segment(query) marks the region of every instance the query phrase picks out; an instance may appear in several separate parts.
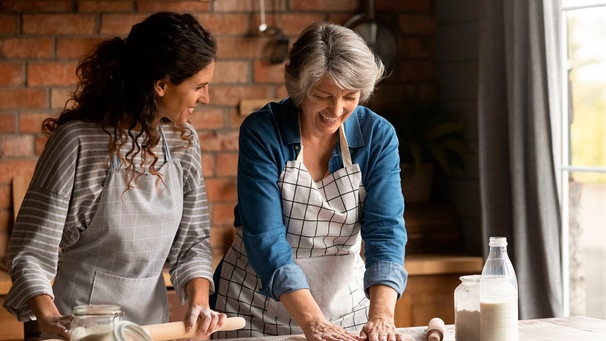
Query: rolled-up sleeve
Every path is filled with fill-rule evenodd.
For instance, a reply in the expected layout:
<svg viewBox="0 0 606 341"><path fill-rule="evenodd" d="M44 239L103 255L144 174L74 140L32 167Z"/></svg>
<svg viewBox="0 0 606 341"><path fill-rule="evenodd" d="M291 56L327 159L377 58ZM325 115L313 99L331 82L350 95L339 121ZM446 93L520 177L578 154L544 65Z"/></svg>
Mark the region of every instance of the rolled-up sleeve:
<svg viewBox="0 0 606 341"><path fill-rule="evenodd" d="M300 268L293 262L292 249L286 238L286 227L283 221L281 196L278 184L279 177L286 160L281 144L280 126L267 112L266 116L259 114L249 117L241 126L239 144L240 148L238 164L238 205L236 209L236 226L241 225L244 242L249 260L251 265L260 278L262 286L259 292L278 301L281 294L309 287L305 276Z"/></svg>
<svg viewBox="0 0 606 341"><path fill-rule="evenodd" d="M377 284L382 284L392 287L400 297L405 289L408 275L404 267L405 246L407 241L407 235L404 223L404 200L401 189L400 168L400 160L398 152L398 140L394 129L388 122L380 118L373 121L374 125L363 121L371 117L362 115L360 126L363 133L368 139L366 148L360 148L358 152L351 155L363 166L362 170L367 195L364 206L363 221L361 230L364 243L364 254L366 266L364 281L367 295L370 287Z"/></svg>

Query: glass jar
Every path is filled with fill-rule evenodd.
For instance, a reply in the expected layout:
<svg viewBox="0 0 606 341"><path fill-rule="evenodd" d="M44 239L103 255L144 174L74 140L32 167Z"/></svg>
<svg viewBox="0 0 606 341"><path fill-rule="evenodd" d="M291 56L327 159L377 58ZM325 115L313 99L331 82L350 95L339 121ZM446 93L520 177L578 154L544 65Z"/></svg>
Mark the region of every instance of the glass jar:
<svg viewBox="0 0 606 341"><path fill-rule="evenodd" d="M460 341L480 341L480 285L481 275L466 275L459 278L461 282L456 288L454 292L455 322L455 340Z"/></svg>
<svg viewBox="0 0 606 341"><path fill-rule="evenodd" d="M120 307L116 305L82 305L74 307L72 311L73 317L71 324L71 340L112 341L114 340L113 333L115 324L121 320L123 314Z"/></svg>

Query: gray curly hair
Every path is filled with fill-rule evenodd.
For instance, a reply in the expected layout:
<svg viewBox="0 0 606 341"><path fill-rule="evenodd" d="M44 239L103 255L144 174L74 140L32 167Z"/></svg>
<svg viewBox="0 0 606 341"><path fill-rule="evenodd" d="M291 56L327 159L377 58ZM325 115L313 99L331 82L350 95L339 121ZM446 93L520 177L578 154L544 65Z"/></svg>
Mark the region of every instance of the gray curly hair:
<svg viewBox="0 0 606 341"><path fill-rule="evenodd" d="M360 102L364 104L371 96L375 87L385 76L385 68L379 57L375 55L364 40L356 33L350 29L339 25L328 23L314 23L306 28L294 44L289 54L289 59L285 67L285 85L290 98L299 106L305 97L312 98L312 94L322 78L329 77L339 88L360 91Z"/></svg>

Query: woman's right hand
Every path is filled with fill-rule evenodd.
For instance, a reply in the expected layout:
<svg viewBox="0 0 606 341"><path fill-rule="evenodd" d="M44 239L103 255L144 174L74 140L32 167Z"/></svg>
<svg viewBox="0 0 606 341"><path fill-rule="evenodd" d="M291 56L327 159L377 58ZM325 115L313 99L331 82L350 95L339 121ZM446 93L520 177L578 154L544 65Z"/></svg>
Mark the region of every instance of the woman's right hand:
<svg viewBox="0 0 606 341"><path fill-rule="evenodd" d="M284 305L290 315L301 327L308 341L358 341L359 337L347 331L341 327L331 323L325 318L318 305L307 288L291 292L282 294L279 299Z"/></svg>
<svg viewBox="0 0 606 341"><path fill-rule="evenodd" d="M341 327L331 323L325 319L320 321L314 321L303 327L302 328L304 332L305 336L308 341L358 341L359 337L347 331Z"/></svg>
<svg viewBox="0 0 606 341"><path fill-rule="evenodd" d="M28 304L35 316L36 316L42 338L60 338L70 340L70 328L73 317L72 315L65 316L61 315L53 301L53 299L48 295L42 294L28 299Z"/></svg>
<svg viewBox="0 0 606 341"><path fill-rule="evenodd" d="M70 333L70 327L73 316L70 315L66 316L52 316L44 318L38 318L38 322L42 339L52 338L56 339L57 338L68 340L71 340Z"/></svg>

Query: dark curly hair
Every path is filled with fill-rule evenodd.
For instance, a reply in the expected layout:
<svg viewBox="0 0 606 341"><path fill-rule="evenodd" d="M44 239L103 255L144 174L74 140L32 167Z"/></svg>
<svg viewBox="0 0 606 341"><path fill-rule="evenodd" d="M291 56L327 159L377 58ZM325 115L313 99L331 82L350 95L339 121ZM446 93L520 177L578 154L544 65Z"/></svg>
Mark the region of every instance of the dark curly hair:
<svg viewBox="0 0 606 341"><path fill-rule="evenodd" d="M160 141L160 133L155 125L158 120L158 106L154 83L167 77L173 84L178 85L184 80L193 76L213 62L216 56L216 40L191 14L179 14L171 12L158 12L133 26L128 36L124 39L117 37L103 41L96 45L89 54L81 59L76 71L79 80L76 89L66 103L64 109L58 118L48 118L43 121L42 130L48 137L58 127L67 122L77 120L99 123L110 136L109 152L117 154L126 166L129 173L129 186L135 175L134 157L141 152L141 161L151 160L149 171L159 176L154 167L158 159L152 150ZM179 125L183 140L191 143L189 132L184 125ZM124 156L120 152L120 148L130 142L130 149ZM140 144L137 139L144 136Z"/></svg>

